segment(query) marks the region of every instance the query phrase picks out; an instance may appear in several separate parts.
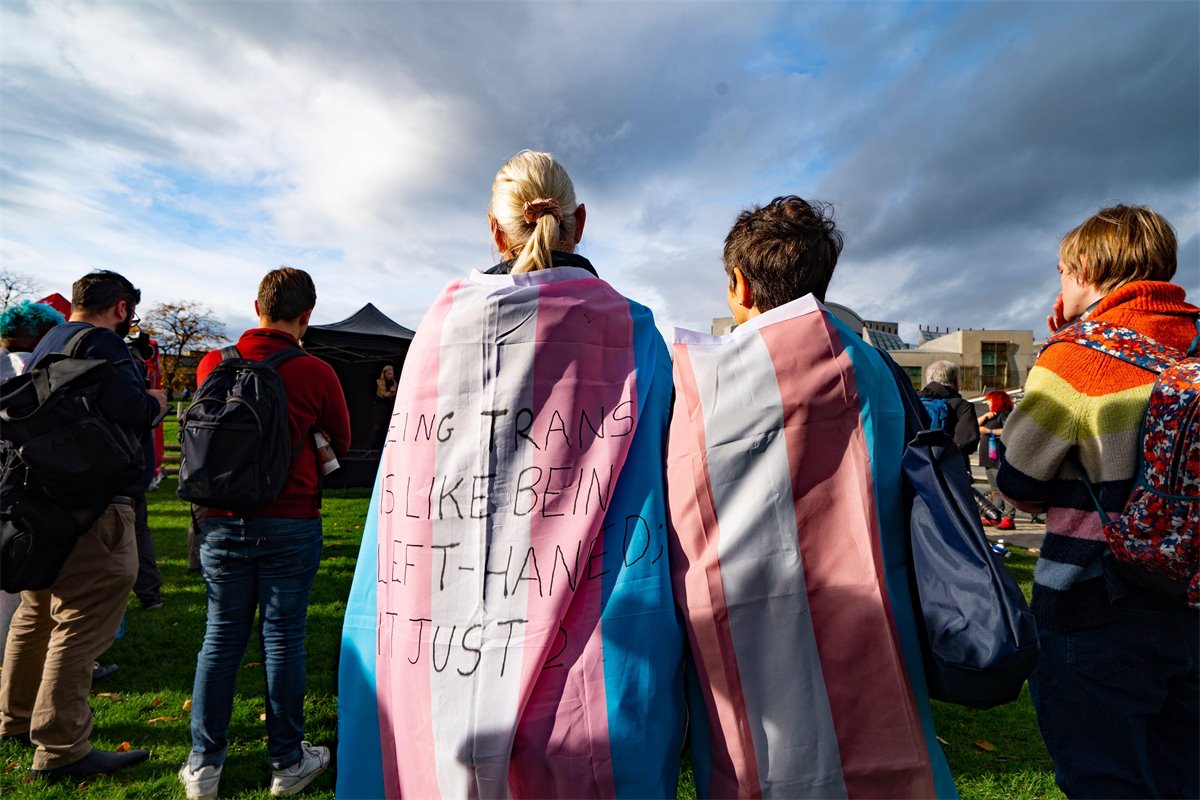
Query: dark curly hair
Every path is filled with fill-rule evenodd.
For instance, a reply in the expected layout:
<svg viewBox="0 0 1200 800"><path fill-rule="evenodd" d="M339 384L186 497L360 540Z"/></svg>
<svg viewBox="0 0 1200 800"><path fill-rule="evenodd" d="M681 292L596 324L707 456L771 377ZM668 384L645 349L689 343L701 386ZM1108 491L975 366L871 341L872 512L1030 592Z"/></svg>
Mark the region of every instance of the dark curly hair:
<svg viewBox="0 0 1200 800"><path fill-rule="evenodd" d="M832 206L815 201L811 203L792 194L775 198L769 203L741 213L726 238L722 257L731 287L735 285L733 268L740 269L751 290L756 307L761 311L766 311L810 293L823 302L843 245L843 236L834 223Z"/></svg>

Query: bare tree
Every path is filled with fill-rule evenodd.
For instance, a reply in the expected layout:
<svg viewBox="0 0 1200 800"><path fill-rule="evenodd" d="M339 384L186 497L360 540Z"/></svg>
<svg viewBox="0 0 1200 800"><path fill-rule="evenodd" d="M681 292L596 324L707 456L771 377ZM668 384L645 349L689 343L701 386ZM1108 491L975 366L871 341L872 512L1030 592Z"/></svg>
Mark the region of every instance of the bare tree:
<svg viewBox="0 0 1200 800"><path fill-rule="evenodd" d="M10 306L23 299L32 298L38 294L41 286L33 279L25 274L13 271L4 267L0 272L0 311L6 310Z"/></svg>
<svg viewBox="0 0 1200 800"><path fill-rule="evenodd" d="M147 314L141 326L156 339L162 356L163 386L175 389L182 389L180 382L194 370L195 364L190 362L188 352L212 347L226 340L224 323L214 316L211 309L189 301L179 300L157 304Z"/></svg>

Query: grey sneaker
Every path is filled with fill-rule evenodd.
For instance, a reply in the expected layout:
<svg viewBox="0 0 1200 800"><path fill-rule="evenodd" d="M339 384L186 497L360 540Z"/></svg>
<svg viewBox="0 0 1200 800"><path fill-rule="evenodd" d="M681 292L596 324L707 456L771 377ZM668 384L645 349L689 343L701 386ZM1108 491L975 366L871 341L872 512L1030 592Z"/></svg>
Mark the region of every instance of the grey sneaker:
<svg viewBox="0 0 1200 800"><path fill-rule="evenodd" d="M301 791L328 767L330 760L329 748L322 746L315 747L305 740L302 744L302 756L301 760L287 768L279 770L273 770L270 794L277 797L295 794Z"/></svg>
<svg viewBox="0 0 1200 800"><path fill-rule="evenodd" d="M205 765L194 771L190 768L189 764L185 762L178 774L181 781L185 788L187 799L192 800L211 800L217 797L219 780L223 765Z"/></svg>

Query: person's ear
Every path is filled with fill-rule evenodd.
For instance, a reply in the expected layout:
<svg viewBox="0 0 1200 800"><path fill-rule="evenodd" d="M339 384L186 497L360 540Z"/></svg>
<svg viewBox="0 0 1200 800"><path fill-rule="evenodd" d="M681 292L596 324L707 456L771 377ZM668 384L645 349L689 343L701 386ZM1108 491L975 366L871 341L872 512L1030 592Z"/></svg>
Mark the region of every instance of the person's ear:
<svg viewBox="0 0 1200 800"><path fill-rule="evenodd" d="M496 219L489 213L488 218L490 230L494 243L500 255L505 257L508 249L507 238L503 230Z"/></svg>
<svg viewBox="0 0 1200 800"><path fill-rule="evenodd" d="M309 324L313 309L309 309L302 312L299 317L299 321L300 325L306 329Z"/></svg>
<svg viewBox="0 0 1200 800"><path fill-rule="evenodd" d="M574 239L573 244L577 245L581 240L585 226L586 216L586 209L584 204L578 203L575 213L575 222Z"/></svg>
<svg viewBox="0 0 1200 800"><path fill-rule="evenodd" d="M261 313L257 299L253 301L254 312L256 317L261 317Z"/></svg>
<svg viewBox="0 0 1200 800"><path fill-rule="evenodd" d="M748 310L754 308L755 304L752 288L740 268L734 266L734 276L735 284L733 290L739 305Z"/></svg>
<svg viewBox="0 0 1200 800"><path fill-rule="evenodd" d="M732 285L727 285L727 304L737 324L741 324L757 313L755 309L753 293L743 273L738 267L734 267L732 274Z"/></svg>

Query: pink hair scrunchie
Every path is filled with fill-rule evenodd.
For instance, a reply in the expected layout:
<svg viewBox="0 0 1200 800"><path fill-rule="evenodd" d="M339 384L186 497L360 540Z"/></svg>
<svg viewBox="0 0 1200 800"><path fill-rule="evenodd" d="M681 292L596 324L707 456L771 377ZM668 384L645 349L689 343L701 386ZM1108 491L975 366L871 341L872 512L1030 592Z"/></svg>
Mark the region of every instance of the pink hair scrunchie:
<svg viewBox="0 0 1200 800"><path fill-rule="evenodd" d="M523 204L523 213L525 220L529 223L535 223L542 216L546 214L550 214L554 216L557 222L561 225L563 220L563 216L558 201L554 198L540 198Z"/></svg>

